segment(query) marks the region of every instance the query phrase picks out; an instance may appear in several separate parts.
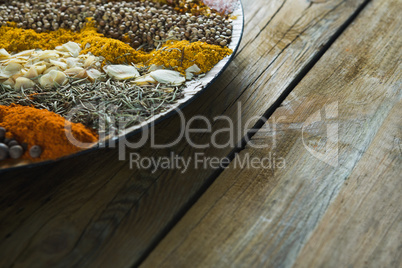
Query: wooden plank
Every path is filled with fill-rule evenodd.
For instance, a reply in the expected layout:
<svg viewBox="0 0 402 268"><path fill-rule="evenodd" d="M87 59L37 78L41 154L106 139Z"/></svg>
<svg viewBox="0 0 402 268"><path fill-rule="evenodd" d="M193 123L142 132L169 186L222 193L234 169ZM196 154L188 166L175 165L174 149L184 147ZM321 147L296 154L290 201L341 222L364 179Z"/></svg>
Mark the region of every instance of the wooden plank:
<svg viewBox="0 0 402 268"><path fill-rule="evenodd" d="M0 243L0 266L41 266L45 265L122 267L137 263L160 238L201 189L208 183L208 178L216 172L213 167L200 170L192 167L183 173L180 169L155 171L130 169L128 161L119 161L117 150L105 149L47 166L1 174L0 234L3 239ZM334 35L362 4L365 0L332 1L316 4L298 0L254 1L248 0L244 2L246 20L243 44L236 58L218 81L183 111L187 120L195 115L203 115L212 120L215 116L225 115L234 120L234 128L241 130L233 136L234 144L243 136L243 131L254 124L256 120L253 116L260 117L296 79L315 58ZM140 149L127 151L155 157L168 156L171 152L186 157L193 157L196 152L203 152L206 157L226 157L233 149L233 145L222 148L195 149L182 139L177 145L167 149L155 149L148 143ZM161 144L176 139L180 131L180 120L176 115L156 126L156 141ZM210 143L211 133L193 135L193 141L199 144ZM222 120L212 123L212 132L227 127L227 123ZM225 143L229 138L228 132L218 136L218 143ZM251 118L249 126L242 125ZM240 112L242 122L236 119ZM243 104L239 110L238 103Z"/></svg>
<svg viewBox="0 0 402 268"><path fill-rule="evenodd" d="M401 242L401 190L400 175L402 163L401 144L402 135L401 108L402 91L401 58L402 37L401 32L402 18L398 15L402 5L399 0L383 1L377 0L370 4L306 76L244 149L146 259L141 267L180 267L192 264L202 267L292 267L399 267ZM271 156L277 160L286 159L285 167L277 164L267 168L241 168L236 159L243 159L248 156L259 160ZM255 149L255 145L268 145L262 149Z"/></svg>
<svg viewBox="0 0 402 268"><path fill-rule="evenodd" d="M337 197L328 209L325 215L300 253L294 266L301 267L401 267L402 258L400 252L402 245L402 211L400 206L402 202L401 166L402 162L401 132L402 128L401 120L402 100L392 108L381 126L378 133L344 185Z"/></svg>

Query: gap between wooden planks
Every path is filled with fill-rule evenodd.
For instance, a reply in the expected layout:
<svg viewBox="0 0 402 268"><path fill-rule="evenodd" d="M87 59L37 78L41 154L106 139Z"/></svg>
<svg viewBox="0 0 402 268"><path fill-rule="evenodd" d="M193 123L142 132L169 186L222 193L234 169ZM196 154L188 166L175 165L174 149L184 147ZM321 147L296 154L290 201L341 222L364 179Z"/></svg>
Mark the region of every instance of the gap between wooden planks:
<svg viewBox="0 0 402 268"><path fill-rule="evenodd" d="M402 4L399 0L382 1L376 0L369 4L358 18L334 44L294 90L270 119L281 119L274 130L270 121L253 137L251 144L270 145L264 149L255 149L249 144L239 155L239 159L246 156L261 158L273 153L286 159L286 168L258 169L241 169L235 166L235 161L220 175L206 192L162 241L143 263L141 267L183 267L190 264L196 267L305 267L401 267L400 249L402 245L402 202L400 177L402 162L401 140L402 82L401 64L402 52L402 19L399 14ZM338 143L331 143L327 125L337 126ZM337 152L331 160L322 156L332 151ZM305 147L322 154L313 156ZM307 120L318 114L319 120Z"/></svg>
<svg viewBox="0 0 402 268"><path fill-rule="evenodd" d="M191 169L182 175L181 170L159 170L155 173L145 170L131 170L127 162L118 161L116 149L106 149L51 165L2 174L0 192L2 198L0 214L1 223L0 234L3 239L0 245L0 266L41 266L45 265L122 267L140 262L187 208L199 191L208 184L208 178L214 174L214 169L198 170ZM254 116L261 117L316 57L335 34L361 5L365 1L331 1L315 4L305 1L290 0L284 1L260 1L244 1L246 24L243 44L237 56L219 81L184 110L187 119L199 114L211 118L224 114L235 120L238 111L237 101L242 104L241 114L244 123ZM183 156L192 156L196 151L185 142L180 142L177 146L164 150L151 149L148 145L135 152L145 156L166 156L172 151ZM174 117L156 126L158 142L167 142L177 137L180 127L178 118ZM214 149L210 148L204 151L206 156L226 157L233 148ZM209 142L211 135L194 135L193 140L198 143ZM228 126L221 122L212 125L214 131ZM228 137L222 134L218 140L222 143L226 142ZM235 122L235 128L243 129L247 127ZM242 134L236 134L235 140L242 139ZM255 119L250 121L250 127L255 123Z"/></svg>

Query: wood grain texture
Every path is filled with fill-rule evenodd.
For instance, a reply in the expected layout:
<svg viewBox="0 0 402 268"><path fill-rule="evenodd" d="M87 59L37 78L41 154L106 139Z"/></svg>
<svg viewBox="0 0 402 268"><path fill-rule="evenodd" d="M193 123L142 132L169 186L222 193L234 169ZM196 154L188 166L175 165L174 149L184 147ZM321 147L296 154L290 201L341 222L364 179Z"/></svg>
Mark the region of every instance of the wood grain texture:
<svg viewBox="0 0 402 268"><path fill-rule="evenodd" d="M384 120L377 134L343 186L338 195L327 211L319 224L300 253L295 266L303 267L401 267L402 263L401 251L402 245L402 194L401 172L402 158L402 126L401 121L402 101L398 101Z"/></svg>
<svg viewBox="0 0 402 268"><path fill-rule="evenodd" d="M401 2L397 0L385 1L377 0L368 5L358 18L333 45L288 97L237 158L242 159L247 156L261 159L270 155L286 159L286 167L276 166L272 168L240 168L235 159L148 257L141 267L182 267L189 263L201 267L401 267L401 179L402 154L401 145L402 133L401 110L402 92L401 53L402 39L401 30L402 20L399 14ZM335 150L335 157L327 165L325 156ZM255 145L268 145L263 149L255 149ZM311 154L306 148L322 154ZM335 138L338 133L338 143L331 143ZM315 115L319 120L311 120Z"/></svg>
<svg viewBox="0 0 402 268"><path fill-rule="evenodd" d="M213 168L198 170L191 168L184 173L180 170L159 170L153 174L150 170L130 169L128 161L119 161L117 149L105 149L42 167L7 172L0 175L0 193L2 197L0 204L0 267L33 267L54 266L69 267L74 266L97 267L124 267L137 263L152 246L166 231L198 192L215 172ZM317 4L298 0L274 1L244 1L246 21L242 45L235 59L217 82L183 111L187 119L198 114L211 119L219 115L225 115L234 120L234 127L241 129L240 133L235 133L234 140L238 141L244 135L243 131L254 124L315 58L334 34L362 4L364 0L332 1ZM183 156L192 156L197 152L202 152L208 157L225 157L233 150L233 146L197 150L182 140L177 145L167 149L153 149L148 143L139 150L129 150L145 156L168 156L171 152ZM180 132L180 119L176 116L156 125L156 142L161 143L174 140ZM193 135L193 140L198 144L211 142L211 133ZM225 122L219 121L212 124L212 132L227 126ZM226 143L229 138L225 133L218 136L218 143ZM235 119L240 112L242 122ZM240 111L237 103L243 104ZM248 126L242 125L250 119Z"/></svg>

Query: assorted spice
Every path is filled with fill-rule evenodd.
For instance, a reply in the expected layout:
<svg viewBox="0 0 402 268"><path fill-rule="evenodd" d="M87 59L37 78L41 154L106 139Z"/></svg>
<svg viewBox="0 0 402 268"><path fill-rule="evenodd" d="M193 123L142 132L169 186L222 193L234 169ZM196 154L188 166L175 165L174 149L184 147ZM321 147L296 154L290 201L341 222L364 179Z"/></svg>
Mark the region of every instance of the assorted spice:
<svg viewBox="0 0 402 268"><path fill-rule="evenodd" d="M227 16L210 9L198 0L135 1L77 0L42 1L32 0L28 1L0 1L0 98L0 161L7 158L20 159L53 159L76 152L82 148L66 138L66 122L70 129L70 134L81 143L92 144L97 142L99 133L116 136L120 131L139 123L167 109L183 96L182 91L187 81L197 78L210 70L222 59L233 52L226 46L231 42L232 26Z"/></svg>
<svg viewBox="0 0 402 268"><path fill-rule="evenodd" d="M84 28L87 18L93 18L96 23L98 31L108 37L120 40L129 43L133 48L143 47L148 50L156 48L161 41L170 38L175 38L181 40L200 41L223 46L230 43L232 26L223 16L212 12L199 1L165 1L174 5L163 4L164 1L126 1L88 0L70 1L66 0L56 1L44 1L31 0L27 1L8 1L0 7L0 26L6 26L8 22L15 22L18 28L32 29L37 32L54 31L59 29L80 30Z"/></svg>
<svg viewBox="0 0 402 268"><path fill-rule="evenodd" d="M70 82L63 86L54 89L36 88L25 89L22 91L9 90L0 85L0 90L1 104L6 105L17 104L27 106L33 106L42 109L48 110L68 118L73 122L78 122L93 129L113 131L119 127L117 123L125 121L124 129L142 122L154 115L164 111L168 105L173 104L182 97L181 87L176 87L165 84L149 84L140 86L135 83L124 81L118 81L109 79L105 81L98 80L93 83L80 83L80 80L76 80L69 78Z"/></svg>

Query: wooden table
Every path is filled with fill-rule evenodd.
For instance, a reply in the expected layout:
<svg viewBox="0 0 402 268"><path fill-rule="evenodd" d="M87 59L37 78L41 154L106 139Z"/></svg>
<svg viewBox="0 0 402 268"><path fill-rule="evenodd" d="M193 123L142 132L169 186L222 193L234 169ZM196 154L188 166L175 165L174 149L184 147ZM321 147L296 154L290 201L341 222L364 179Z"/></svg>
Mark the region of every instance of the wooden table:
<svg viewBox="0 0 402 268"><path fill-rule="evenodd" d="M190 136L196 144L210 144L213 133L229 126L226 120L211 120L219 114L231 119L236 133L222 132L214 137L219 144L236 141L221 147L195 148L184 139L172 147L157 150L149 143L137 150L128 150L126 155L137 153L144 157L161 157L173 154L189 158L198 153L206 157L229 158L230 164L224 168L203 168L191 166L187 169L146 169L130 168L129 160L118 161L118 149L104 149L49 165L1 173L0 232L0 267L291 267L401 267L402 245L402 149L401 92L402 26L402 2L397 0L244 0L245 30L241 46L234 60L219 80L183 111L186 119L201 114L212 121L211 133L197 133ZM180 133L180 117L174 116L156 126L156 141L163 144L172 141ZM246 157L257 160L255 167L239 166ZM192 128L205 128L205 122L195 121ZM265 159L264 166L258 164L258 159Z"/></svg>

